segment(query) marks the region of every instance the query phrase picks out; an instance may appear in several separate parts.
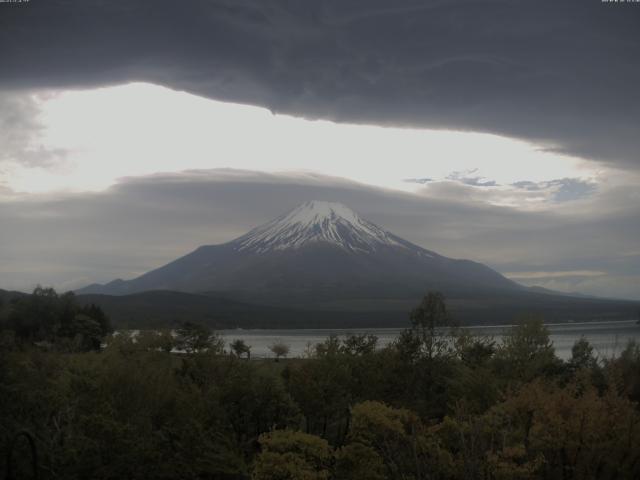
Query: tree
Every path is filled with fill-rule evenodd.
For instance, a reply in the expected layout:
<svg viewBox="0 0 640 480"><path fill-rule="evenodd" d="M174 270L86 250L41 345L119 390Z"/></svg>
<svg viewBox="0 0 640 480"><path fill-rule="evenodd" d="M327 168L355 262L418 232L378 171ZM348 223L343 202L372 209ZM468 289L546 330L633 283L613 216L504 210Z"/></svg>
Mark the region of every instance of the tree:
<svg viewBox="0 0 640 480"><path fill-rule="evenodd" d="M354 406L351 410L352 418L349 433L349 440L353 442L357 442L375 447L382 451L385 447L385 443L390 441L393 437L402 438L406 433L405 425L415 420L415 415L408 410L404 409L397 409L380 402L370 401L365 401Z"/></svg>
<svg viewBox="0 0 640 480"><path fill-rule="evenodd" d="M17 338L24 341L42 341L46 339L52 340L61 322L61 303L59 297L53 288L43 288L39 286L34 289L33 294L23 297L17 298L13 304L9 317L8 325L15 333Z"/></svg>
<svg viewBox="0 0 640 480"><path fill-rule="evenodd" d="M356 335L358 334L350 334L342 342L341 352L353 356L360 356L370 354L374 352L378 342L378 338L376 335L366 334Z"/></svg>
<svg viewBox="0 0 640 480"><path fill-rule="evenodd" d="M635 405L612 389L601 394L594 388L579 379L563 387L540 378L524 386L490 411L487 417L502 437L502 445L495 445L504 452L517 447L520 451L519 457L510 461L512 467L529 465L540 472L535 478L640 478L640 415Z"/></svg>
<svg viewBox="0 0 640 480"><path fill-rule="evenodd" d="M188 353L208 352L217 354L222 352L223 348L223 342L221 338L207 326L205 325L187 321L182 323L176 332L176 347Z"/></svg>
<svg viewBox="0 0 640 480"><path fill-rule="evenodd" d="M94 304L83 306L79 305L74 294L70 292L60 295L52 288L44 288L39 286L29 295L18 298L12 303L8 321L9 328L14 331L17 339L23 342L38 342L65 349L71 348L75 350L99 350L103 339L112 329L109 319L102 309Z"/></svg>
<svg viewBox="0 0 640 480"><path fill-rule="evenodd" d="M443 294L439 292L428 292L423 298L418 306L413 309L410 314L410 319L414 327L425 328L430 334L438 327L448 326L452 324L450 315L447 309L445 299Z"/></svg>
<svg viewBox="0 0 640 480"><path fill-rule="evenodd" d="M428 292L423 298L418 306L411 311L410 316L412 327L410 331L410 336L414 338L414 343L420 344L420 352L430 359L442 354L449 348L449 343L441 329L445 327L453 327L455 324L447 309L445 299L442 293L438 292Z"/></svg>
<svg viewBox="0 0 640 480"><path fill-rule="evenodd" d="M275 361L278 362L281 357L286 357L290 351L290 347L286 344L282 342L277 342L268 347L270 350L276 357Z"/></svg>
<svg viewBox="0 0 640 480"><path fill-rule="evenodd" d="M74 333L73 340L74 346L73 350L87 351L94 350L100 350L104 335L99 322L95 319L85 314L80 313L75 315L69 329Z"/></svg>
<svg viewBox="0 0 640 480"><path fill-rule="evenodd" d="M618 391L623 392L633 401L640 403L640 343L633 339L628 341L627 345L618 357L609 359L605 362L606 370L609 381Z"/></svg>
<svg viewBox="0 0 640 480"><path fill-rule="evenodd" d="M527 316L522 318L519 324L513 327L504 335L502 343L496 353L496 366L501 376L507 380L514 380L518 382L528 381L539 375L554 373L559 367L561 363L555 355L555 350L549 336L549 332L541 319L534 316Z"/></svg>
<svg viewBox="0 0 640 480"><path fill-rule="evenodd" d="M442 478L440 474L449 459L444 455L440 458L434 441L423 427L417 415L412 411L401 408L394 408L380 402L370 401L365 401L354 406L351 411L352 417L348 437L349 445L355 445L359 444L372 450L382 461L386 474L383 478L403 478L407 479ZM360 455L369 457L370 467L375 467L379 463L371 453L366 453L359 447Z"/></svg>
<svg viewBox="0 0 640 480"><path fill-rule="evenodd" d="M250 360L251 352L251 347L246 344L244 340L240 339L236 339L230 343L230 347L234 354L239 358L246 354L248 360Z"/></svg>
<svg viewBox="0 0 640 480"><path fill-rule="evenodd" d="M277 430L261 435L258 441L261 447L261 453L257 456L251 478L255 480L328 480L330 476L330 468L332 456L332 451L327 441L316 436L289 430Z"/></svg>
<svg viewBox="0 0 640 480"><path fill-rule="evenodd" d="M145 351L161 351L169 354L175 346L176 342L170 330L164 329L162 330L142 330L138 332L138 334L131 338L133 345L130 346L132 350Z"/></svg>
<svg viewBox="0 0 640 480"><path fill-rule="evenodd" d="M175 346L175 339L171 331L167 329L163 329L157 332L156 338L154 343L154 347L166 353L170 353Z"/></svg>
<svg viewBox="0 0 640 480"><path fill-rule="evenodd" d="M339 354L341 350L340 341L338 335L332 334L322 342L315 344L315 353L317 357L322 357L333 356Z"/></svg>
<svg viewBox="0 0 640 480"><path fill-rule="evenodd" d="M496 351L496 343L491 337L487 337L471 334L467 329L458 329L455 335L454 342L455 351L459 359L468 367L475 368L485 365L492 358Z"/></svg>
<svg viewBox="0 0 640 480"><path fill-rule="evenodd" d="M317 357L288 365L284 373L287 379L290 392L305 416L307 433L318 433L325 439L330 435L339 441L344 437L348 416L348 409L352 400L351 391L356 386L350 373L349 358L342 355L317 356Z"/></svg>
<svg viewBox="0 0 640 480"><path fill-rule="evenodd" d="M99 325L102 333L105 335L113 332L113 328L109 318L99 306L92 303L81 307L80 306L78 313L86 315L91 318L95 320Z"/></svg>
<svg viewBox="0 0 640 480"><path fill-rule="evenodd" d="M341 480L386 480L385 471L385 466L381 457L372 447L364 445L360 443L351 443L337 450L335 455L336 461L335 466L334 477Z"/></svg>
<svg viewBox="0 0 640 480"><path fill-rule="evenodd" d="M597 365L597 360L593 352L593 348L586 338L582 337L576 341L572 347L572 356L569 363L572 368L576 370L584 368L595 368Z"/></svg>

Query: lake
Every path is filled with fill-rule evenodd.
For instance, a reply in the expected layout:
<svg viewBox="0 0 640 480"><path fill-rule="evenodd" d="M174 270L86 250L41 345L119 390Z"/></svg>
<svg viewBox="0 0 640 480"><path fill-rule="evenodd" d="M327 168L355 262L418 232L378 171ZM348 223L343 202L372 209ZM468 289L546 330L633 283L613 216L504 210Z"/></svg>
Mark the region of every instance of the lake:
<svg viewBox="0 0 640 480"><path fill-rule="evenodd" d="M243 339L251 348L251 353L253 358L265 358L274 356L269 350L269 346L276 342L283 342L290 347L289 357L302 357L309 344L315 344L324 341L329 335L334 334L342 337L349 334L373 334L379 337L378 347L382 347L393 341L399 335L401 328L372 328L370 329L318 329L244 330L240 329L219 331L227 344L235 339ZM614 356L620 353L632 338L640 343L640 327L634 319L626 321L577 323L547 324L558 357L565 359L570 358L572 345L583 336L589 341L600 358ZM509 326L473 326L464 328L476 335L492 336L498 342Z"/></svg>

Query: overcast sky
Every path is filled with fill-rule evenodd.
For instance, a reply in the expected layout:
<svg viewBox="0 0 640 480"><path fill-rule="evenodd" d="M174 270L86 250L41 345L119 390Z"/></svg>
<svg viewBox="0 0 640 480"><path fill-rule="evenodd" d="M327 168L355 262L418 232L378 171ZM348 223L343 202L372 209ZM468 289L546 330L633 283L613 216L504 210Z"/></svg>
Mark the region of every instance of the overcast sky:
<svg viewBox="0 0 640 480"><path fill-rule="evenodd" d="M28 290L39 282L64 289L138 275L203 245L225 242L309 199L341 201L370 220L408 240L448 256L481 261L521 283L590 294L640 299L640 28L640 4L593 1L269 1L172 1L33 0L22 3L0 3L0 288Z"/></svg>

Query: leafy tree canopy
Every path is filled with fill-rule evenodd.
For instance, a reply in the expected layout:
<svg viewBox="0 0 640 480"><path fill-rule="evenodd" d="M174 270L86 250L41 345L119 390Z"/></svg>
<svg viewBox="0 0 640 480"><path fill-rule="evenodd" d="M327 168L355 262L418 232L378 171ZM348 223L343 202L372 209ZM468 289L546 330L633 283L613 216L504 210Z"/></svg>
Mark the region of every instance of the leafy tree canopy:
<svg viewBox="0 0 640 480"><path fill-rule="evenodd" d="M14 332L17 340L23 343L32 343L48 344L58 348L84 351L93 350L99 350L105 336L113 331L109 319L99 306L92 304L83 306L78 303L74 294L69 292L60 295L52 288L37 287L31 295L26 295L16 298L11 304L5 328Z"/></svg>

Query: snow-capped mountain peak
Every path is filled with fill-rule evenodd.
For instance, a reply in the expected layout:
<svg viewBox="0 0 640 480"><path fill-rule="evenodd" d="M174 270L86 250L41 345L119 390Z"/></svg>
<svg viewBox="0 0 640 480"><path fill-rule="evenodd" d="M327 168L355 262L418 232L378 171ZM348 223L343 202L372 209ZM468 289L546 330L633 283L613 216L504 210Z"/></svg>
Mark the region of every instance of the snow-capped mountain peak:
<svg viewBox="0 0 640 480"><path fill-rule="evenodd" d="M268 223L256 228L234 241L237 250L261 253L276 250L294 249L313 243L323 242L335 245L350 251L359 252L372 252L382 246L393 246L404 247L394 236L374 224L363 219L343 204L323 201L308 201L289 212Z"/></svg>

